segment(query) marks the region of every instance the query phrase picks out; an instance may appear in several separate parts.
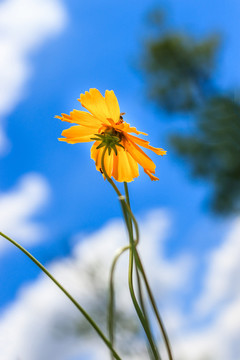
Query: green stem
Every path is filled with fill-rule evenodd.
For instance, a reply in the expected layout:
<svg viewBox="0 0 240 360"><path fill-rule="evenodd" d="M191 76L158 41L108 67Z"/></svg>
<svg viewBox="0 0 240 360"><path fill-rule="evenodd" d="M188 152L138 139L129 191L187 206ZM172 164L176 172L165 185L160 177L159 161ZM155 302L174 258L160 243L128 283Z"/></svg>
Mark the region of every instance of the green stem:
<svg viewBox="0 0 240 360"><path fill-rule="evenodd" d="M147 337L153 353L156 360L160 359L156 350L156 346L153 341L152 336L146 323L145 318L137 301L134 290L133 283L133 258L134 260L133 254L135 246L138 244L139 235L138 226L137 222L131 210L124 197L110 177L108 175L105 168L104 161L104 157L107 151L107 147L105 147L102 154L101 163L101 167L104 175L108 181L112 186L116 192L119 198L121 205L125 221L128 229L130 241L129 262L129 288L133 303L138 316ZM134 223L136 235L136 241L134 242L133 236L132 232L130 228L130 224L128 214L129 212Z"/></svg>
<svg viewBox="0 0 240 360"><path fill-rule="evenodd" d="M6 235L4 233L0 232L0 236L1 236L10 242L18 248L26 255L44 272L58 287L70 300L77 308L91 325L102 339L111 351L115 359L120 360L122 359L119 356L113 348L110 341L108 340L94 321L88 314L81 306L68 292L48 271L35 257L19 244L15 241Z"/></svg>
<svg viewBox="0 0 240 360"><path fill-rule="evenodd" d="M129 249L129 246L125 246L118 251L113 260L110 272L110 276L109 295L108 314L108 324L109 338L112 345L113 347L114 345L114 323L115 319L114 304L115 297L114 284L114 274L116 265L120 257L125 251ZM111 351L111 359L113 359L113 356Z"/></svg>
<svg viewBox="0 0 240 360"><path fill-rule="evenodd" d="M115 184L106 172L104 164L104 156L106 152L107 148L105 148L102 155L101 164L104 175L108 181L112 186L116 192L120 200L124 215L125 220L130 216L134 224L136 234L136 238L135 243L133 247L133 254L135 257L136 264L139 268L142 274L151 304L155 314L161 331L163 336L169 359L169 360L173 360L173 357L169 340L164 325L157 308L156 303L151 290L142 264L138 253L136 247L139 241L139 234L138 225L129 205L129 199L128 188L126 194L127 201L124 200L124 198L118 189ZM127 210L128 216L124 211L124 204ZM128 184L124 184L126 190ZM129 221L126 221L127 226L128 225Z"/></svg>
<svg viewBox="0 0 240 360"><path fill-rule="evenodd" d="M147 291L151 304L157 319L159 326L160 329L163 336L164 341L167 351L169 359L169 360L173 360L173 355L171 349L170 342L164 325L157 308L156 303L149 284L147 278L146 274L139 256L136 246L134 248L134 254L136 262L136 265L140 270L142 274L143 278ZM136 231L137 235L139 232L137 223L135 218L130 208L128 206L126 207L129 213L129 216L131 216L135 226Z"/></svg>
<svg viewBox="0 0 240 360"><path fill-rule="evenodd" d="M160 354L159 353L152 333L149 324L142 297L140 300L141 308L138 304L133 285L133 265L135 262L137 276L139 276L138 269L136 265L135 257L136 247L139 241L139 235L138 226L136 221L134 217L136 224L137 228L136 229L136 237L135 242L133 236L133 228L128 224L132 224L131 218L129 217L128 208L130 209L128 203L125 202L125 206L124 209L125 213L125 217L128 218L127 225L129 226L128 229L130 243L131 247L131 251L129 259L129 287L132 298L136 311L146 333L150 347L148 347L148 351L150 350L151 358L153 355L154 359L161 360ZM137 289L141 292L141 288Z"/></svg>
<svg viewBox="0 0 240 360"><path fill-rule="evenodd" d="M133 303L140 321L143 327L149 342L155 360L160 360L159 354L158 353L157 348L153 340L152 335L148 326L148 324L140 307L137 301L133 285L133 261L134 257L133 252L133 248L131 247L129 254L129 288Z"/></svg>
<svg viewBox="0 0 240 360"><path fill-rule="evenodd" d="M136 246L134 248L134 255L136 260L136 264L139 268L142 274L147 291L152 307L156 316L159 327L163 336L164 341L167 351L169 359L169 360L173 360L173 355L171 349L170 342L164 325L157 308L156 303L149 284L147 278L146 274L139 256ZM139 233L138 226L135 218L130 208L126 207L128 211L130 216L131 216L135 226L135 230L137 234Z"/></svg>
<svg viewBox="0 0 240 360"><path fill-rule="evenodd" d="M162 333L165 344L167 351L169 359L169 360L173 360L173 355L171 349L170 343L165 327L158 311L156 303L149 284L140 258L138 252L136 248L136 257L137 265L139 268L142 274L144 281L148 294L151 304L157 319L160 329Z"/></svg>
<svg viewBox="0 0 240 360"><path fill-rule="evenodd" d="M145 318L146 323L150 331L151 331L145 304L144 301L142 290L142 288L140 276L138 267L135 261L135 266L137 283L138 289L139 301L141 308L142 311ZM124 182L124 187L126 199L126 201L130 209L131 209L130 203L130 199L129 195L128 186L126 182ZM132 235L133 233L132 224L132 220L130 216L128 216L129 225ZM151 350L148 345L148 351L150 356L152 355ZM159 356L160 358L160 353Z"/></svg>

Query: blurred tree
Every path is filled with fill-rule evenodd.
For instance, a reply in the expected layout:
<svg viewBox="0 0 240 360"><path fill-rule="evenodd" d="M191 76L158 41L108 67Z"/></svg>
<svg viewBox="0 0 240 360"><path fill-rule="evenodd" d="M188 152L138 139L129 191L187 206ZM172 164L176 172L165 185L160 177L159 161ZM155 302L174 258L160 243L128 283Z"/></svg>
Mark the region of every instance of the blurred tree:
<svg viewBox="0 0 240 360"><path fill-rule="evenodd" d="M216 213L229 214L240 211L240 159L239 155L240 143L240 102L231 95L231 91L225 93L215 85L214 78L220 41L220 36L212 35L203 40L196 40L193 36L175 31L169 31L166 26L164 15L161 11L155 11L149 16L150 22L154 27L154 32L146 42L141 64L141 68L145 74L149 98L155 102L161 109L171 114L186 114L191 115L192 121L191 126L183 131L170 135L170 142L177 154L190 163L193 175L207 179L213 186L213 194L211 202L212 208Z"/></svg>

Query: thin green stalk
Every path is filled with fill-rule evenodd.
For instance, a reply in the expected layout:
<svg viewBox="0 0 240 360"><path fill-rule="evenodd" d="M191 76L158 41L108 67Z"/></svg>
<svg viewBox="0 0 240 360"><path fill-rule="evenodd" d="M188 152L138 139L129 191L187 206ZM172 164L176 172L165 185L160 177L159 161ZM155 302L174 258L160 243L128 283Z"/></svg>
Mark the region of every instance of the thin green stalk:
<svg viewBox="0 0 240 360"><path fill-rule="evenodd" d="M109 291L109 295L108 314L108 326L109 338L112 345L113 347L114 345L114 323L115 319L114 304L115 297L114 284L114 274L116 265L120 257L125 251L129 249L129 246L125 246L118 251L113 260L110 272ZM113 359L113 356L111 351L111 359Z"/></svg>
<svg viewBox="0 0 240 360"><path fill-rule="evenodd" d="M159 354L158 353L157 348L152 338L152 335L147 325L146 320L143 314L139 305L138 304L134 290L133 283L133 249L131 248L129 252L129 288L133 303L137 313L140 321L143 327L149 342L155 360L160 360Z"/></svg>
<svg viewBox="0 0 240 360"><path fill-rule="evenodd" d="M139 299L141 306L143 312L146 319L146 320L148 319L142 293L142 289L140 277L137 265L136 268L136 274L138 289L139 295ZM124 182L124 186L126 201L130 209L131 209L130 203L130 199L129 195L128 186L126 182ZM128 215L129 225L131 231L132 233L132 220Z"/></svg>
<svg viewBox="0 0 240 360"><path fill-rule="evenodd" d="M119 198L122 208L124 217L129 233L129 237L131 238L130 243L131 247L129 253L129 288L133 303L138 316L147 337L153 353L156 360L160 360L158 353L156 349L156 346L153 341L152 336L146 323L145 318L137 301L134 290L133 283L133 255L134 249L138 242L139 236L138 226L136 220L123 196L115 184L112 180L108 175L105 169L104 161L104 157L107 151L107 147L105 147L102 154L101 163L101 167L104 175L116 192ZM135 225L136 237L137 240L134 242L133 236L131 231L129 227L128 213L131 213L131 217Z"/></svg>
<svg viewBox="0 0 240 360"><path fill-rule="evenodd" d="M26 255L44 272L58 287L70 300L77 308L82 314L85 318L95 330L105 343L111 351L115 359L120 360L121 360L120 356L117 353L113 348L110 342L105 336L97 325L94 321L90 316L81 306L68 292L48 271L35 257L19 244L15 241L6 235L4 233L0 232L0 236L1 236L10 242L18 248Z"/></svg>
<svg viewBox="0 0 240 360"><path fill-rule="evenodd" d="M171 349L170 343L165 327L158 311L158 309L153 295L149 284L140 258L138 252L136 248L136 257L137 265L139 268L142 274L144 281L148 294L151 304L155 314L160 328L163 336L164 341L167 351L169 359L169 360L173 360L173 355Z"/></svg>
<svg viewBox="0 0 240 360"><path fill-rule="evenodd" d="M171 349L170 342L164 325L157 308L156 303L149 284L147 278L146 274L145 272L141 261L137 250L137 249L136 245L134 248L134 255L136 260L136 264L139 268L142 274L147 291L150 301L151 304L157 319L164 341L167 351L169 359L169 360L173 360L173 355ZM135 218L131 210L127 205L126 208L128 210L129 214L131 217L135 226L135 230L137 234L139 233L138 226Z"/></svg>
<svg viewBox="0 0 240 360"><path fill-rule="evenodd" d="M134 255L136 259L136 264L139 268L142 274L147 291L150 301L151 304L157 319L164 341L167 351L169 359L169 360L173 360L173 355L171 349L170 342L164 325L157 308L156 303L146 276L143 266L138 253L136 246L134 248ZM126 207L132 219L135 226L135 230L137 234L139 233L138 226L138 225L134 216L131 210L127 205Z"/></svg>
<svg viewBox="0 0 240 360"><path fill-rule="evenodd" d="M148 327L150 331L151 331L145 304L144 301L142 290L142 288L140 276L138 267L135 261L135 265L137 284L138 288L139 302L144 316ZM124 182L124 186L126 201L130 209L131 209L130 202L130 198L128 188L128 186L126 182ZM133 235L132 220L130 216L129 216L128 215L129 226L132 233ZM152 355L151 350L148 344L148 351L150 356ZM160 358L160 353L159 356Z"/></svg>
<svg viewBox="0 0 240 360"><path fill-rule="evenodd" d="M136 250L136 244L138 243L139 239L138 230L136 231L137 235L137 237L135 241L134 242L132 227L128 227L129 237L130 242L131 246L129 256L129 287L132 299L137 313L140 320L142 324L148 339L150 347L150 348L147 349L150 350L150 354L155 358L153 359L161 360L161 358L154 340L154 338L150 328L148 319L146 316L145 308L143 304L143 299L140 300L141 307L139 306L135 293L133 285L133 267L135 255L134 254ZM128 204L125 201L125 204L124 211L127 212L127 208L126 210ZM129 225L131 221L132 220L128 218L128 222L127 225ZM128 217L128 215L129 214L125 214L125 217ZM136 271L138 271L137 266L136 267Z"/></svg>
<svg viewBox="0 0 240 360"><path fill-rule="evenodd" d="M129 196L128 187L126 182L124 182L124 186L125 194L126 202L129 208L130 209L131 209L130 204L130 200ZM129 232L130 230L133 235L133 233L132 218L127 214L128 215L127 218L129 228Z"/></svg>
<svg viewBox="0 0 240 360"><path fill-rule="evenodd" d="M157 308L156 303L154 298L150 287L143 267L138 253L136 249L136 247L138 243L139 234L138 225L136 220L128 204L124 199L120 192L113 181L112 180L108 175L105 170L103 159L106 151L104 151L102 157L102 168L105 176L116 192L122 204L123 201L125 204L130 217L131 217L134 224L136 235L136 242L134 247L133 250L135 249L134 253L136 254L136 262L138 265L142 273L145 284L151 304L155 314L161 331L163 336L169 359L169 360L173 360L173 357L169 340L162 320L160 316ZM126 218L127 216L125 213L124 217ZM126 195L127 197L128 195L128 191ZM126 184L125 187L126 189ZM123 210L123 205L122 208Z"/></svg>

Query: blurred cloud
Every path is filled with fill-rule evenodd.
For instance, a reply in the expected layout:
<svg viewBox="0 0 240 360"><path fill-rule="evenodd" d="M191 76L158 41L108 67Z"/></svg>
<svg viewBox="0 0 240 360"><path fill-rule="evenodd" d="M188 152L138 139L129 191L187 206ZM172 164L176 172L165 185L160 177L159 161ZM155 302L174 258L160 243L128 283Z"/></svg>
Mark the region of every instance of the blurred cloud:
<svg viewBox="0 0 240 360"><path fill-rule="evenodd" d="M240 272L240 265L239 261L240 253L240 245L239 241L240 233L240 220L238 217L233 223L231 228L225 239L213 250L208 253L206 260L206 267L204 270L204 277L203 286L198 297L193 302L192 318L190 324L198 323L194 330L190 329L184 330L176 342L176 353L184 353L184 359L199 360L203 359L212 360L218 359L219 360L234 360L240 358L240 344L239 340L240 326L239 318L240 316L240 288L239 284Z"/></svg>
<svg viewBox="0 0 240 360"><path fill-rule="evenodd" d="M7 151L8 146L8 142L4 132L3 120L9 114L24 96L24 89L27 81L31 73L31 66L30 55L50 37L55 35L62 30L66 22L66 13L60 0L6 0L0 3L0 51L1 55L0 60L0 153Z"/></svg>
<svg viewBox="0 0 240 360"><path fill-rule="evenodd" d="M45 276L41 276L38 280L30 286L24 287L19 295L18 299L2 316L0 320L0 357L9 360L20 358L27 360L54 359L62 360L79 359L103 359L108 358L108 351L97 336L91 337L68 334L56 335L53 324L58 323L57 319L62 318L65 323L74 322L82 317L70 302ZM118 248L126 244L126 231L121 220L113 220L97 232L85 237L77 236L80 241L74 249L72 258L59 261L49 267L54 276L88 309L91 303L100 303L99 287L105 294L111 261ZM185 286L190 273L191 262L187 262L185 256L185 266L182 266L182 260L178 258L171 261L164 259L164 240L167 234L169 225L169 217L165 211L155 209L140 221L141 235L140 251L155 290L162 287L168 294L165 300L179 288L179 278L181 286ZM116 280L117 306L127 314L133 312L127 284L127 273L128 257L126 253L120 260L116 270ZM141 355L131 356L124 356L125 359L145 359ZM90 280L92 270L95 278L94 282ZM161 303L165 302L163 296ZM172 281L175 276L176 280Z"/></svg>
<svg viewBox="0 0 240 360"><path fill-rule="evenodd" d="M236 283L234 291L229 289L229 283L231 276L239 272L239 263L236 261L239 247L237 240L240 233L240 222L236 221L227 237L209 255L207 260L204 286L192 300L187 309L182 308L181 301L185 294L185 289L195 286L194 267L199 258L184 254L168 259L165 253L165 242L169 233L170 223L170 215L164 210L155 210L150 212L140 220L141 239L140 251L163 317L171 338L176 360L235 360L239 358L240 352L239 338L240 324L238 320L240 313L240 290ZM0 357L9 360L20 358L27 360L36 360L57 358L58 360L91 359L103 360L109 356L108 351L96 335L75 333L71 325L82 319L70 301L44 276L40 276L36 282L21 289L17 300L0 317ZM98 231L87 236L77 236L74 240L78 241L73 251L72 257L56 262L50 266L50 270L54 275L80 302L86 309L92 309L91 304L100 304L102 300L100 294L106 291L108 275L111 261L118 248L126 243L126 232L121 220L113 220ZM116 270L116 291L117 307L124 311L129 320L132 307L127 285L127 270L128 258L126 253L120 260ZM126 356L123 359L147 359L146 353ZM223 289L217 290L220 277ZM140 344L132 342L131 347L136 349ZM230 256L230 260L224 262L223 258ZM223 265L232 261L231 266ZM87 323L82 322L83 330ZM209 288L209 280L213 287ZM205 313L203 314L201 306L203 306ZM201 305L207 303L208 307Z"/></svg>
<svg viewBox="0 0 240 360"><path fill-rule="evenodd" d="M240 220L239 218L234 221L230 232L225 240L221 245L208 255L207 262L208 270L207 275L205 278L203 295L196 304L196 308L201 315L206 315L214 306L215 309L219 308L232 298L239 294L240 296L240 286L239 282L240 274L240 244L239 240L240 232Z"/></svg>
<svg viewBox="0 0 240 360"><path fill-rule="evenodd" d="M29 173L31 174L24 175L13 189L7 192L0 194L0 229L9 236L20 241L24 245L35 242L42 238L45 234L45 228L32 219L37 213L48 201L50 192L49 187L44 177L34 173ZM1 252L6 245L6 241L1 238L0 245Z"/></svg>

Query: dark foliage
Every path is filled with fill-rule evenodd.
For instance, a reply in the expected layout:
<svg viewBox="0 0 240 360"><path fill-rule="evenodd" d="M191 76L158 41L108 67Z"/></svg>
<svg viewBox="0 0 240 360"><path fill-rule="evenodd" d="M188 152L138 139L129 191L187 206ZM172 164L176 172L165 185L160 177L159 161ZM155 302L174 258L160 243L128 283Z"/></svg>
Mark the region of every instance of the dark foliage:
<svg viewBox="0 0 240 360"><path fill-rule="evenodd" d="M212 184L213 192L211 204L213 210L217 213L228 214L240 212L240 103L230 95L225 93L214 84L214 73L219 45L219 37L215 35L202 40L196 40L193 36L175 31L169 32L163 27L163 16L159 17L157 12L150 16L155 27L155 32L147 42L142 61L142 68L146 78L148 95L161 109L173 114L186 113L191 115L193 121L190 129L180 133L170 134L170 142L176 153L189 163L193 175L207 180Z"/></svg>

